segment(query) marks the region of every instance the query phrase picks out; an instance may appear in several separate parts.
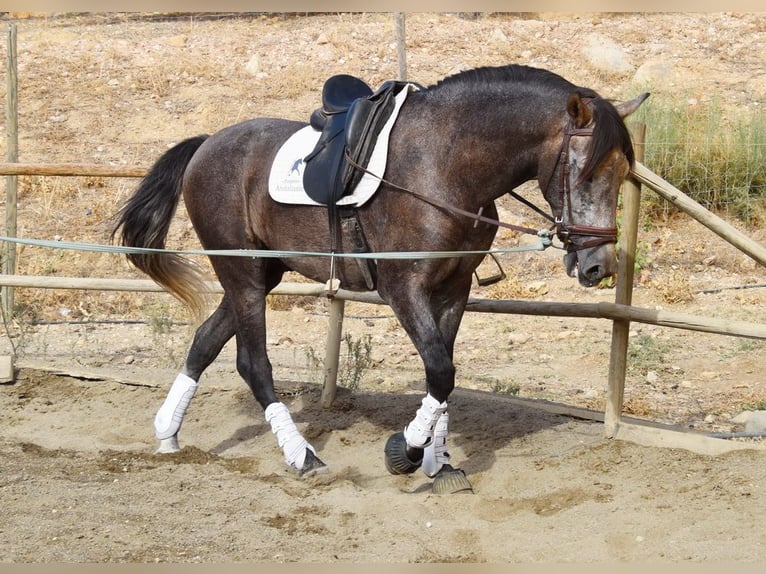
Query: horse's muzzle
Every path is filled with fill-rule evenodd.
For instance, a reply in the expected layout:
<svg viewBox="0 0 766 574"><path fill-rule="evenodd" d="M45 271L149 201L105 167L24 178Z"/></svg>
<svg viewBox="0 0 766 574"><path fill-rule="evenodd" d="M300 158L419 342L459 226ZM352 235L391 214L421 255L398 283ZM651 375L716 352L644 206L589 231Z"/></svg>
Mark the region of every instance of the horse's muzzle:
<svg viewBox="0 0 766 574"><path fill-rule="evenodd" d="M613 276L617 270L617 263L616 252L614 244L610 243L591 248L568 252L564 257L567 274L571 277L577 277L580 284L586 287L592 287L596 285L603 279Z"/></svg>

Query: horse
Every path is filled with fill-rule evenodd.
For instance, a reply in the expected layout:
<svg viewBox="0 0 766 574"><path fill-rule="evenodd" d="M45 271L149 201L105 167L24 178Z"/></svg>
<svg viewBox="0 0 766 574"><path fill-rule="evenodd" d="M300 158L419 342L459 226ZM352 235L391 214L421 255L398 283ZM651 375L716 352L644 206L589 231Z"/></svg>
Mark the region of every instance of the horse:
<svg viewBox="0 0 766 574"><path fill-rule="evenodd" d="M270 168L279 148L307 122L280 118L253 118L225 127L213 134L187 138L163 153L117 212L111 238L137 250L127 253L128 260L201 317L183 364L153 420L160 453L179 451L178 433L201 376L231 338L236 337L236 368L259 404L290 469L303 478L329 469L295 424L287 406L277 398L266 343L266 296L289 270L323 284L336 278L347 291L376 291L390 307L422 359L427 390L409 423L387 440L382 453L387 471L402 475L422 468L436 493L472 490L464 471L450 463L447 441L449 424L448 399L455 386L454 345L476 270L493 241L499 225L495 201L526 181L536 180L553 216L552 230L565 247L565 272L588 288L616 274L616 216L619 190L634 163L634 150L624 119L638 109L649 93L621 103L613 102L550 71L522 65L482 66L450 75L429 86L418 86L409 93L391 130L385 171L377 175L381 185L369 202L352 210L370 253L445 252L451 256L374 259L373 286L358 260L340 256L329 266L327 258L306 255L348 250L345 238L337 244L325 205L289 205L273 200L267 190ZM199 240L205 251L224 292L219 304L204 320L206 283L201 267L183 254L164 250L171 219L182 197ZM278 256L232 257L222 250L286 251Z"/></svg>

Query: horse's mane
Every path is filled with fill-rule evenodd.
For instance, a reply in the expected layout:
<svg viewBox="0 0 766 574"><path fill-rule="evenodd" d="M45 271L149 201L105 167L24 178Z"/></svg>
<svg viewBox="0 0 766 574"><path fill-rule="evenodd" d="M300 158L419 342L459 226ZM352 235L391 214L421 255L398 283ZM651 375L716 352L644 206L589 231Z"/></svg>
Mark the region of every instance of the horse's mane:
<svg viewBox="0 0 766 574"><path fill-rule="evenodd" d="M439 80L436 84L428 87L427 89L434 92L451 90L457 88L462 90L490 85L512 83L525 84L540 90L557 89L563 89L569 91L577 88L572 83L560 76L548 70L522 65L507 65L498 67L484 66L462 71ZM595 93L590 97L595 97Z"/></svg>
<svg viewBox="0 0 766 574"><path fill-rule="evenodd" d="M595 125L590 153L580 174L580 180L587 179L613 148L621 149L632 167L634 162L634 151L629 133L617 111L611 102L600 97L594 90L576 85L555 73L548 70L522 65L507 65L496 67L479 67L448 76L426 88L426 94L434 96L460 94L464 97L473 93L480 93L490 87L494 89L501 88L505 94L512 87L526 94L534 93L550 100L556 105L559 98L565 107L568 96L574 92L579 92L582 98L591 98L590 104L594 113Z"/></svg>

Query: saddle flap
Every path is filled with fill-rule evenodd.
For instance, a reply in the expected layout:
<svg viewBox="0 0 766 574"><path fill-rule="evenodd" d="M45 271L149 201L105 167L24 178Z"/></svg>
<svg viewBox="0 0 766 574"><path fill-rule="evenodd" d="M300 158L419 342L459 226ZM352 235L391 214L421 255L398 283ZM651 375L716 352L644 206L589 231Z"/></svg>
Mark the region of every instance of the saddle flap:
<svg viewBox="0 0 766 574"><path fill-rule="evenodd" d="M352 162L362 166L366 166L381 130L392 113L395 106L394 96L405 84L391 81L385 83L372 97L356 100L349 109L345 127L345 142L348 155ZM343 183L347 190L352 190L362 177L364 173L348 162L343 173Z"/></svg>

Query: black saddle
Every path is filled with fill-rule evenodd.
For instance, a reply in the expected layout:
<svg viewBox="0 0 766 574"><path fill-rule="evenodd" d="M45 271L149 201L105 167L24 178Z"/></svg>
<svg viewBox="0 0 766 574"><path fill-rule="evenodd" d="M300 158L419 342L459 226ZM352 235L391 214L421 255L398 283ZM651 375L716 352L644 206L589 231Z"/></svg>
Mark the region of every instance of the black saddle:
<svg viewBox="0 0 766 574"><path fill-rule="evenodd" d="M311 113L310 124L316 130L322 133L313 151L304 158L303 184L307 194L315 201L324 205L332 205L345 195L351 193L364 174L347 160L347 155L356 164L366 167L380 132L393 111L395 105L394 98L407 82L387 81L375 92L362 80L353 76L342 74L330 77L324 84L322 92L322 107Z"/></svg>

